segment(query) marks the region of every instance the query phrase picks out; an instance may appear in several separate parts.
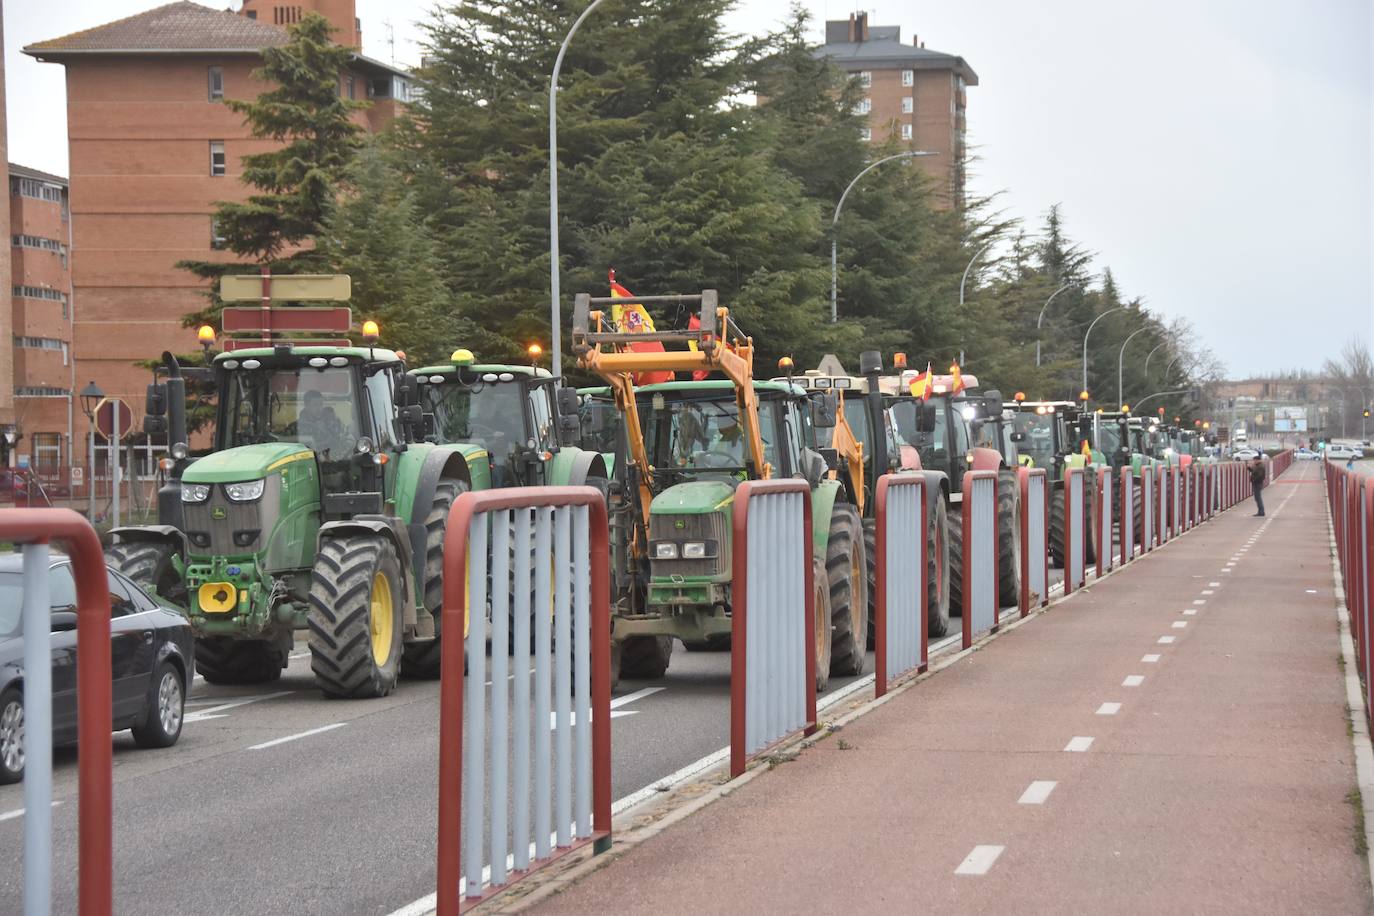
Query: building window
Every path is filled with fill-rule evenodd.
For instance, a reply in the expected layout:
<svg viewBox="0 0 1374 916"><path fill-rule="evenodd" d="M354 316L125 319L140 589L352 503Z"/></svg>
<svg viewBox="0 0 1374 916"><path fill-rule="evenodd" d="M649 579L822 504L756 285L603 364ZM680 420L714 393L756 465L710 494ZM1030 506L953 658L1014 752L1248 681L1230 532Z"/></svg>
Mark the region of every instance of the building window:
<svg viewBox="0 0 1374 916"><path fill-rule="evenodd" d="M902 98L902 113L907 114L912 114L914 110L914 100L909 96Z"/></svg>
<svg viewBox="0 0 1374 916"><path fill-rule="evenodd" d="M14 285L12 291L14 296L19 297L66 302L66 294L59 290L49 287L43 287L24 285Z"/></svg>
<svg viewBox="0 0 1374 916"><path fill-rule="evenodd" d="M859 76L860 84L865 88L870 88L872 84L872 73L869 71L860 71Z"/></svg>
<svg viewBox="0 0 1374 916"><path fill-rule="evenodd" d="M209 140L210 154L210 174L213 176L224 176L226 173L226 155L224 142L219 140Z"/></svg>
<svg viewBox="0 0 1374 916"><path fill-rule="evenodd" d="M24 234L17 234L12 236L12 243L14 247L26 248L49 251L60 255L63 259L64 267L66 250L65 245L56 240Z"/></svg>
<svg viewBox="0 0 1374 916"><path fill-rule="evenodd" d="M901 125L901 138L904 140L912 140L912 124L906 123Z"/></svg>
<svg viewBox="0 0 1374 916"><path fill-rule="evenodd" d="M14 347L28 349L42 349L60 351L64 349L65 345L63 341L49 338L22 336L15 335L14 340Z"/></svg>
<svg viewBox="0 0 1374 916"><path fill-rule="evenodd" d="M855 106L855 113L861 115L866 115L870 113L872 108L871 100L868 98L864 98Z"/></svg>
<svg viewBox="0 0 1374 916"><path fill-rule="evenodd" d="M871 128L867 127L860 128L860 139L864 142L870 142L872 138L872 133Z"/></svg>
<svg viewBox="0 0 1374 916"><path fill-rule="evenodd" d="M901 85L905 87L910 87L914 85L914 70L902 70Z"/></svg>
<svg viewBox="0 0 1374 916"><path fill-rule="evenodd" d="M222 67L218 66L210 66L207 68L208 80L208 100L212 102L222 100L224 96L224 84Z"/></svg>
<svg viewBox="0 0 1374 916"><path fill-rule="evenodd" d="M62 190L61 186L26 177L12 177L11 182L11 192L13 196L20 196L52 202L62 202Z"/></svg>
<svg viewBox="0 0 1374 916"><path fill-rule="evenodd" d="M210 248L216 250L224 250L227 246L227 240L222 234L216 217L210 216Z"/></svg>
<svg viewBox="0 0 1374 916"><path fill-rule="evenodd" d="M34 433L29 437L32 451L32 464L35 469L53 470L61 466L61 433Z"/></svg>
<svg viewBox="0 0 1374 916"><path fill-rule="evenodd" d="M67 397L69 393L67 389L49 386L18 386L15 390L15 397Z"/></svg>

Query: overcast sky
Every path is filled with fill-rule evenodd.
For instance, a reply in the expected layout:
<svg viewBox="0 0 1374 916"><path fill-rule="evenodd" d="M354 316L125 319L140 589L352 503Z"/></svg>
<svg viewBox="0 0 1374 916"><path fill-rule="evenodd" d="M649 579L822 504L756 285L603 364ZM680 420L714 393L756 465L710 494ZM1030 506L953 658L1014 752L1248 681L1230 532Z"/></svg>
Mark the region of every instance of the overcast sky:
<svg viewBox="0 0 1374 916"><path fill-rule="evenodd" d="M901 25L903 41L918 33L929 48L962 55L979 75L980 85L969 90L969 133L982 158L972 179L975 193L1002 191L1004 210L1036 228L1050 204L1061 203L1069 233L1114 270L1123 290L1162 314L1188 316L1234 377L1281 368L1316 368L1352 335L1374 344L1374 21L1371 0L1162 0L1131 4L1098 0L977 0L931 3L867 0L872 25ZM156 6L156 0L7 0L4 15L10 159L64 175L67 167L62 68L20 55L23 45L108 22ZM411 64L418 60L416 19L432 6L431 0L358 0L366 55L388 60ZM740 0L730 25L740 32L768 30L785 17L789 0ZM845 18L856 6L843 0L808 0L818 40L825 17Z"/></svg>

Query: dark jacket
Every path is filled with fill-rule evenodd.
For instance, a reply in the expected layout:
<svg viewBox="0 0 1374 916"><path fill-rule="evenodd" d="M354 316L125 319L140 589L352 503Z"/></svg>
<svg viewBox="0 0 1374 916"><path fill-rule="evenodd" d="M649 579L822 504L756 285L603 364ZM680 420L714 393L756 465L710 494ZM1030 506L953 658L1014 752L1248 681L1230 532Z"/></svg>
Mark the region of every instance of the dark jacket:
<svg viewBox="0 0 1374 916"><path fill-rule="evenodd" d="M1249 469L1250 479L1253 487L1263 487L1266 472L1262 461L1258 459L1251 462Z"/></svg>

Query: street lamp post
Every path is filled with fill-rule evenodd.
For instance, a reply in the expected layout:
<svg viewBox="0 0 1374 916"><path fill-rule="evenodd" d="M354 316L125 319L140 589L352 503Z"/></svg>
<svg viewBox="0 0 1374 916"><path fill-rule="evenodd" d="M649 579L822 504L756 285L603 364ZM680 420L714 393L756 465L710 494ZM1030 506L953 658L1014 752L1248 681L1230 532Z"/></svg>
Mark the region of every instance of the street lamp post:
<svg viewBox="0 0 1374 916"><path fill-rule="evenodd" d="M1124 376L1124 352L1129 341L1135 336L1147 330L1149 326L1145 325L1133 332L1124 340L1119 352L1118 373L1118 404L1125 404L1124 395L1124 386L1123 382Z"/></svg>
<svg viewBox="0 0 1374 916"><path fill-rule="evenodd" d="M831 256L831 323L837 323L837 241L836 228L845 200L852 189L864 175L881 165L895 160L937 155L933 152L923 151L906 151L874 161L862 170L854 177L841 195L833 214L831 232L832 237Z"/></svg>
<svg viewBox="0 0 1374 916"><path fill-rule="evenodd" d="M965 301L965 284L969 273L974 263L995 243L990 241L978 250L969 261L963 273L961 278L959 302L961 309Z"/></svg>
<svg viewBox="0 0 1374 916"><path fill-rule="evenodd" d="M1170 342L1167 340L1162 342L1151 350L1146 359L1144 369L1144 373L1147 383L1148 381L1148 368L1151 357L1161 348L1167 345Z"/></svg>
<svg viewBox="0 0 1374 916"><path fill-rule="evenodd" d="M1039 314L1037 321L1036 362L1037 369L1041 364L1041 345L1040 332L1045 314L1048 307L1055 297L1069 288L1072 284L1067 283L1062 285L1051 294L1047 299Z"/></svg>
<svg viewBox="0 0 1374 916"><path fill-rule="evenodd" d="M95 449L93 417L95 408L104 397L104 391L92 380L80 393L81 407L88 420L88 459L86 485L88 493L88 519L91 524L95 524Z"/></svg>
<svg viewBox="0 0 1374 916"><path fill-rule="evenodd" d="M1128 306L1118 306L1103 312L1093 320L1085 333L1083 347L1082 372L1082 390L1088 391L1088 341L1092 330L1098 322L1108 315L1116 311L1125 310Z"/></svg>
<svg viewBox="0 0 1374 916"><path fill-rule="evenodd" d="M560 268L558 200L557 127L557 104L558 81L563 62L571 40L581 25L604 0L593 0L575 21L560 47L551 76L549 92L549 150L550 172L550 223L551 329L553 353L551 370L555 377L561 377L561 315L559 266Z"/></svg>

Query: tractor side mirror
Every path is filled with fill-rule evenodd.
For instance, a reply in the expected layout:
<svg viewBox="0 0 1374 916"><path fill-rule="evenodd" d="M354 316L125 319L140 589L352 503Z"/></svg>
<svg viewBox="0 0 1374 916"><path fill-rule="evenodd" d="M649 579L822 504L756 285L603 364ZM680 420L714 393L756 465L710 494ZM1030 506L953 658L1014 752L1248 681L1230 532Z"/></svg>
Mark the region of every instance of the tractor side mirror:
<svg viewBox="0 0 1374 916"><path fill-rule="evenodd" d="M165 417L149 414L145 414L142 423L142 427L145 434L152 435L158 435L165 434L168 430L168 423Z"/></svg>
<svg viewBox="0 0 1374 916"><path fill-rule="evenodd" d="M866 377L872 374L881 373L882 369L882 359L881 352L877 350L867 350L860 353L860 375Z"/></svg>
<svg viewBox="0 0 1374 916"><path fill-rule="evenodd" d="M813 489L819 485L831 467L831 462L821 454L811 449L803 449L801 455L800 469L804 478ZM829 451L834 453L834 462L838 465L838 454L831 448Z"/></svg>
<svg viewBox="0 0 1374 916"><path fill-rule="evenodd" d="M167 412L167 396L166 385L161 383L154 383L147 386L145 400L145 415L155 417L164 417Z"/></svg>
<svg viewBox="0 0 1374 916"><path fill-rule="evenodd" d="M556 388L555 403L557 415L557 424L560 440L567 444L581 446L580 398L575 388L568 387Z"/></svg>
<svg viewBox="0 0 1374 916"><path fill-rule="evenodd" d="M990 417L999 417L1003 410L1004 404L1004 400L1000 391L994 390L986 393L984 397L987 412Z"/></svg>
<svg viewBox="0 0 1374 916"><path fill-rule="evenodd" d="M417 404L409 404L398 409L399 418L406 431L417 432L422 428L425 416L421 406Z"/></svg>
<svg viewBox="0 0 1374 916"><path fill-rule="evenodd" d="M437 441L437 425L434 413L424 413L422 417L421 428L421 438L425 441Z"/></svg>
<svg viewBox="0 0 1374 916"><path fill-rule="evenodd" d="M1027 437L1024 432L1012 432L1010 435L1010 440L1014 443L1020 443L1026 441Z"/></svg>
<svg viewBox="0 0 1374 916"><path fill-rule="evenodd" d="M918 432L927 433L933 432L936 426L938 405L923 402L920 413L919 418Z"/></svg>
<svg viewBox="0 0 1374 916"><path fill-rule="evenodd" d="M811 411L812 425L819 429L827 429L834 428L837 422L838 410L838 399L836 394L832 391L811 399Z"/></svg>
<svg viewBox="0 0 1374 916"><path fill-rule="evenodd" d="M579 415L580 405L580 396L575 388L567 387L559 387L556 392L556 406L560 417L571 417L575 419Z"/></svg>
<svg viewBox="0 0 1374 916"><path fill-rule="evenodd" d="M397 377L395 389L395 394L397 405L403 408L419 404L419 380L413 376L402 374Z"/></svg>

